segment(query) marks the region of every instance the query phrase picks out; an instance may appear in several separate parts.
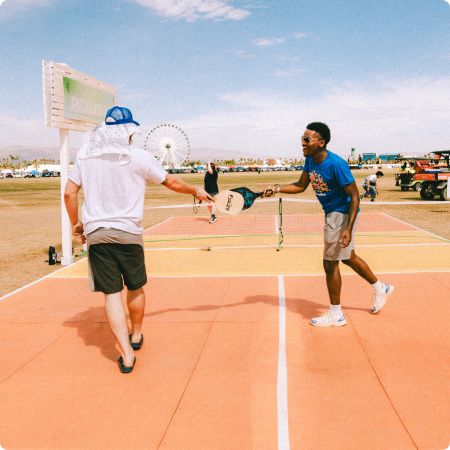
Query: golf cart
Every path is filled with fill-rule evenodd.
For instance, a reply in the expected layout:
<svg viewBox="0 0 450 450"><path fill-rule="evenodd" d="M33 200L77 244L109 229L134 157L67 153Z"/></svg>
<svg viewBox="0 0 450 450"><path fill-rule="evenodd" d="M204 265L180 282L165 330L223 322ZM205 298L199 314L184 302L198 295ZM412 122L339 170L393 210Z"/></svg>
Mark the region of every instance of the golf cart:
<svg viewBox="0 0 450 450"><path fill-rule="evenodd" d="M400 169L394 173L395 180L396 186L400 186L402 191L408 191L410 188L418 192L421 190L423 181L414 179L414 174L422 169L432 163L432 161L428 159L423 158L407 157L402 157L397 159L398 162L403 161L404 163Z"/></svg>
<svg viewBox="0 0 450 450"><path fill-rule="evenodd" d="M416 172L413 176L413 179L422 182L422 188L420 191L420 195L423 200L431 200L438 194L441 200L446 201L447 199L447 190L448 180L450 177L450 167L449 163L450 155L450 150L444 150L442 151L437 151L433 152L442 163L436 164L418 164L417 160L415 166Z"/></svg>

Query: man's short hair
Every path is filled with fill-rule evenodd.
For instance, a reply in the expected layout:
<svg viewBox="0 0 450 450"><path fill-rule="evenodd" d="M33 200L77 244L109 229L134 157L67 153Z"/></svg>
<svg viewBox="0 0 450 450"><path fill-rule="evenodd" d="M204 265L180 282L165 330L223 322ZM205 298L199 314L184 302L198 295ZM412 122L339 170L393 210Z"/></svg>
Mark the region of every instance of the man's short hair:
<svg viewBox="0 0 450 450"><path fill-rule="evenodd" d="M314 131L320 134L323 140L324 139L327 145L331 139L331 135L329 127L324 123L320 122L313 122L309 124L308 124L306 128L310 130Z"/></svg>
<svg viewBox="0 0 450 450"><path fill-rule="evenodd" d="M379 176L383 177L384 175L384 173L380 171L377 171L376 174L376 176Z"/></svg>

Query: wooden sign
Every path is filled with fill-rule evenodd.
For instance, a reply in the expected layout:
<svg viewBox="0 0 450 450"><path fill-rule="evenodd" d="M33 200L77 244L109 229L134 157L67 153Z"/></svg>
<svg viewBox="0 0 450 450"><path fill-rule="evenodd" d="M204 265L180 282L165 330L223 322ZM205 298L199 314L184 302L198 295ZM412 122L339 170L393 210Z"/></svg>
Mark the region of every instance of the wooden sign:
<svg viewBox="0 0 450 450"><path fill-rule="evenodd" d="M118 89L92 77L72 69L68 65L42 61L45 122L47 126L63 129L86 132L103 121L107 111L114 106L118 106Z"/></svg>

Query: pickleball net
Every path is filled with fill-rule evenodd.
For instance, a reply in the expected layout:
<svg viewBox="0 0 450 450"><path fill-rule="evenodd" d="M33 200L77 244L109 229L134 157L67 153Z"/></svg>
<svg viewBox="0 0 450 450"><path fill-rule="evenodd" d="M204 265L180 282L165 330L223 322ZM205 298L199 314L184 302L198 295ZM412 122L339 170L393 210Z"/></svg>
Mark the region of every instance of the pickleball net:
<svg viewBox="0 0 450 450"><path fill-rule="evenodd" d="M286 198L256 200L252 207L235 216L217 213L218 220L210 225L210 212L205 205L178 205L144 208L144 240L146 249L179 249L273 247L279 249L283 247L323 246L324 213L318 201ZM361 202L359 220L355 240L357 246L450 245L450 227L449 222L450 202L370 202Z"/></svg>

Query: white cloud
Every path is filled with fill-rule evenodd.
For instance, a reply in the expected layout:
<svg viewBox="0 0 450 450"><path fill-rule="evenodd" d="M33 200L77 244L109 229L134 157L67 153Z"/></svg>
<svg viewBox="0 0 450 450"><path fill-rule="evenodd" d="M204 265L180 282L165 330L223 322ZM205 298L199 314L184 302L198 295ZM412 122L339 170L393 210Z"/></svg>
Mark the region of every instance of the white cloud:
<svg viewBox="0 0 450 450"><path fill-rule="evenodd" d="M292 69L284 70L276 70L275 75L277 77L291 77L303 74L303 73L307 71L305 69L295 68L290 68Z"/></svg>
<svg viewBox="0 0 450 450"><path fill-rule="evenodd" d="M255 55L246 53L248 52L244 50L229 50L230 52L235 54L240 58L254 58L257 56Z"/></svg>
<svg viewBox="0 0 450 450"><path fill-rule="evenodd" d="M44 111L41 118L22 118L18 112L0 109L0 135L2 136L1 143L2 147L12 145L24 145L32 147L43 146L59 146L59 132L57 128L46 127L44 119ZM81 143L85 133L75 132L70 133L70 146L78 148Z"/></svg>
<svg viewBox="0 0 450 450"><path fill-rule="evenodd" d="M293 36L298 39L301 38L305 37L310 36L311 33L296 32L298 33L294 33Z"/></svg>
<svg viewBox="0 0 450 450"><path fill-rule="evenodd" d="M223 1L217 0L134 0L136 3L154 10L158 12L162 16L173 19L184 19L189 22L199 19L229 20L241 20L252 14L249 10L235 8Z"/></svg>
<svg viewBox="0 0 450 450"><path fill-rule="evenodd" d="M256 46L268 46L280 43L284 43L286 39L282 38L270 39L263 38L259 38L261 39L256 39L253 41Z"/></svg>
<svg viewBox="0 0 450 450"><path fill-rule="evenodd" d="M301 157L300 138L308 122L323 121L330 126L332 134L330 149L347 158L351 148L356 148L356 153L371 152L384 153L393 151L406 154L416 153L421 154L434 150L447 150L450 137L447 94L450 90L450 77L440 79L418 78L399 80L373 80L369 88L354 84L342 85L334 89L324 88L322 95L313 96L297 82L295 92L277 95L255 90L225 93L218 96L218 101L210 100L214 111L186 117L192 109L189 105L174 105L174 116L171 120L182 128L187 134L192 147L215 147L238 151L245 149L248 153L277 156ZM1 145L59 146L58 130L44 126L43 116L36 119L22 118L20 112L8 111L0 107L0 127ZM155 121L155 117L143 117L141 113L138 120L141 124L142 137L138 144L143 146L143 139ZM72 132L70 136L70 147L78 148L85 133ZM186 118L177 118L177 110L179 115Z"/></svg>
<svg viewBox="0 0 450 450"><path fill-rule="evenodd" d="M372 152L426 153L430 151L447 149L450 138L450 128L448 124L448 105L446 93L450 91L450 77L441 79L430 79L424 78L396 81L386 81L376 87L366 88L356 85L344 86L325 92L322 96L311 98L306 91L293 96L277 97L254 91L247 91L219 95L224 103L222 110L178 122L189 136L192 147L209 147L213 141L220 147L232 150L240 150L244 148L250 153L265 155L301 156L300 139L306 125L314 120L328 123L333 134L329 149L347 157L351 148L356 148L357 153Z"/></svg>
<svg viewBox="0 0 450 450"><path fill-rule="evenodd" d="M9 17L19 12L23 12L26 8L31 6L40 7L47 6L51 4L53 0L0 0L0 7L1 5L0 14L0 18Z"/></svg>

